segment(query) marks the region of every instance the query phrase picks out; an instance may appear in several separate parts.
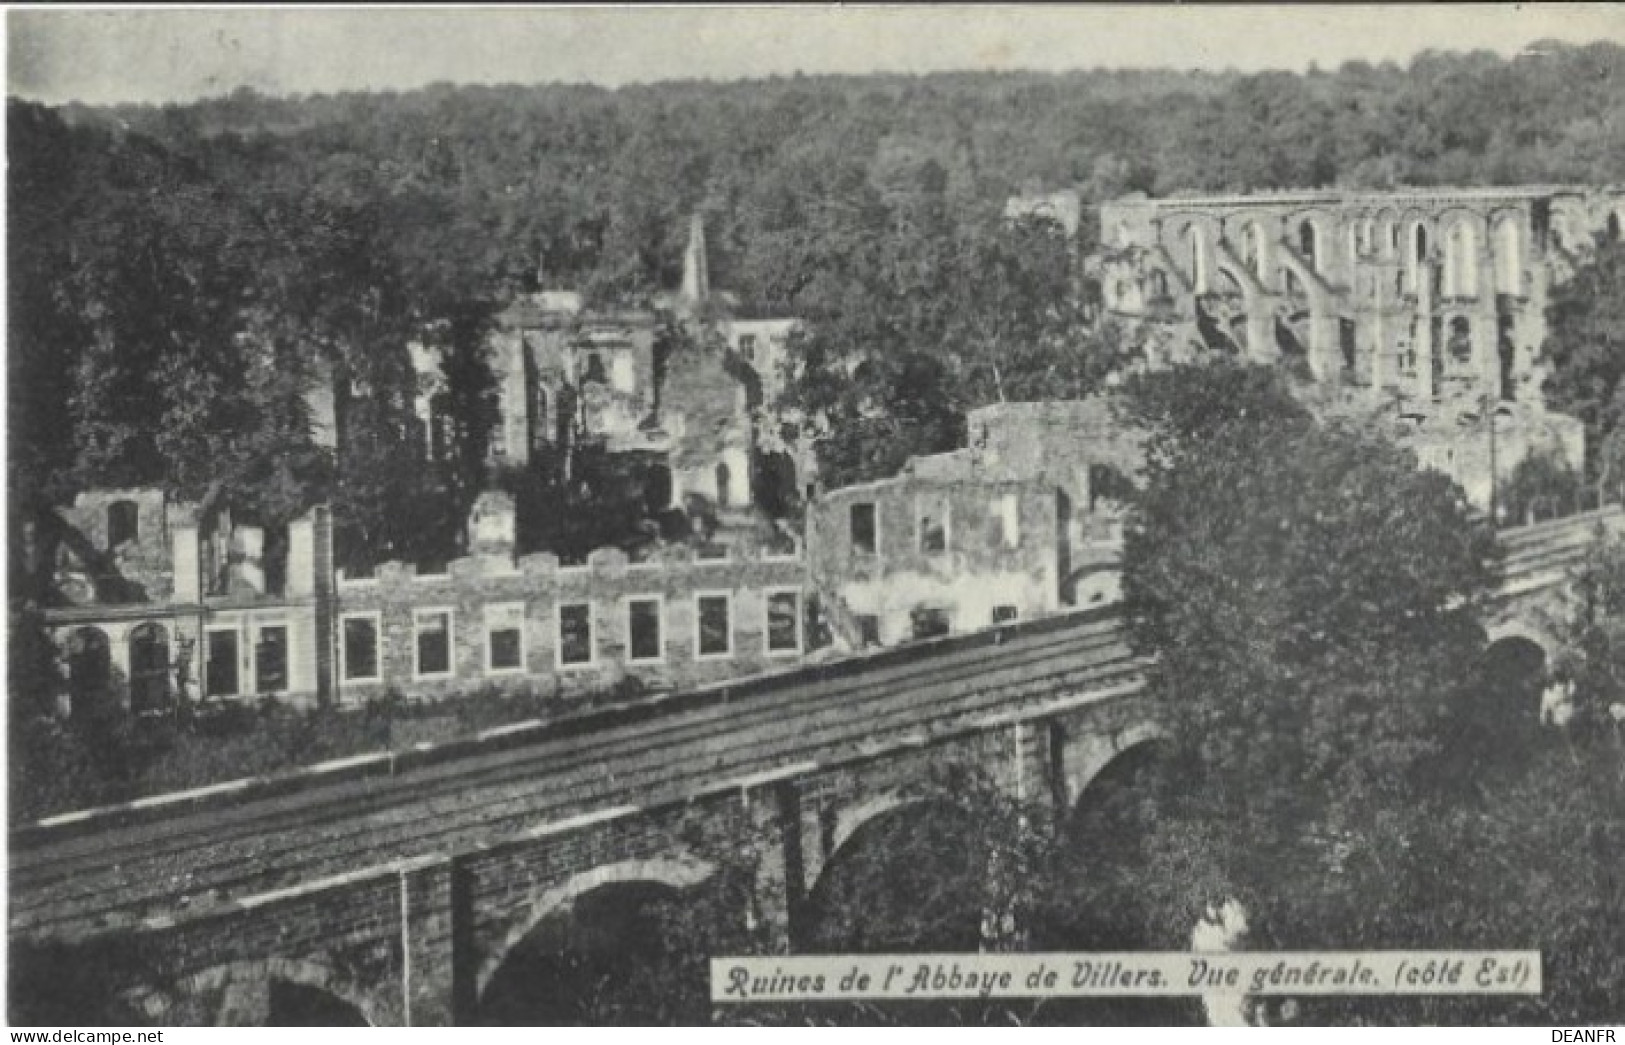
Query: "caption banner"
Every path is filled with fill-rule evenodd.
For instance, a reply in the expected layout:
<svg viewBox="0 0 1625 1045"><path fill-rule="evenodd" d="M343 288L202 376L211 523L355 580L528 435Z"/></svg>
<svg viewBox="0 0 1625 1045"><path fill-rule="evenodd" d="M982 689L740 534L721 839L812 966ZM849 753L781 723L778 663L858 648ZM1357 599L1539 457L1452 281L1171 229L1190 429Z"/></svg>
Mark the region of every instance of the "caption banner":
<svg viewBox="0 0 1625 1045"><path fill-rule="evenodd" d="M1542 987L1539 951L1332 951L1328 952L1178 952L734 957L711 960L711 995L716 1002L758 1002L1065 997L1167 997L1221 994L1288 995L1381 995L1540 994Z"/></svg>

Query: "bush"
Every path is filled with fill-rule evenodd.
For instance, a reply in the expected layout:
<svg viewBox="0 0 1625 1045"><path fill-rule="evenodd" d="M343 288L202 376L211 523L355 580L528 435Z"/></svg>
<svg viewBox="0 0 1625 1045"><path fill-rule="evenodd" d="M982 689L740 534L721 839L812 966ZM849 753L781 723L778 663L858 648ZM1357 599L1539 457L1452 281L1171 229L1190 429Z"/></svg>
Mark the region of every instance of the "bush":
<svg viewBox="0 0 1625 1045"><path fill-rule="evenodd" d="M171 718L134 718L115 705L67 722L39 715L18 718L11 733L11 822L21 824L66 811L126 801L146 795L194 788L233 779L273 774L329 760L423 743L440 743L499 726L634 700L646 692L640 681L627 676L598 692L562 702L553 689L539 685L511 692L491 686L434 700L409 700L394 690L357 708L296 708L270 697L258 703L215 702Z"/></svg>
<svg viewBox="0 0 1625 1045"><path fill-rule="evenodd" d="M1509 525L1531 524L1538 521L1570 515L1594 506L1594 494L1587 486L1582 475L1563 460L1547 454L1537 454L1527 457L1517 465L1509 479L1500 485L1497 494L1500 519Z"/></svg>

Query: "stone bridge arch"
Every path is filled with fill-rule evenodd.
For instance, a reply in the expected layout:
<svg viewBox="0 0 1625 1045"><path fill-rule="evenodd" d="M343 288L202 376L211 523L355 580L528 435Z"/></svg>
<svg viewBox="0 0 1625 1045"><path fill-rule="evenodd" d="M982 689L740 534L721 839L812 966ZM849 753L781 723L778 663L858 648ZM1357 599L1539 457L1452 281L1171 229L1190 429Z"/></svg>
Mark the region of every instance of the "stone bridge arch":
<svg viewBox="0 0 1625 1045"><path fill-rule="evenodd" d="M550 916L569 911L578 899L600 888L623 884L650 884L663 886L680 893L709 881L715 873L715 864L684 852L670 857L626 860L598 866L571 876L563 881L535 890L517 906L522 913L504 933L499 944L488 951L481 959L475 985L475 996L483 999L493 979L511 953Z"/></svg>
<svg viewBox="0 0 1625 1045"><path fill-rule="evenodd" d="M320 991L353 1008L370 1027L390 1025L377 995L351 977L321 963L305 960L272 958L221 964L184 977L168 989L140 990L128 993L129 1002L157 1025L262 1026L271 1014L271 992L274 979Z"/></svg>
<svg viewBox="0 0 1625 1045"><path fill-rule="evenodd" d="M1526 641L1539 648L1547 664L1551 664L1558 647L1558 642L1550 630L1543 625L1518 617L1510 617L1493 622L1485 630L1485 652L1501 643L1514 640Z"/></svg>
<svg viewBox="0 0 1625 1045"><path fill-rule="evenodd" d="M1065 740L1062 756L1064 771L1064 793L1061 797L1067 816L1076 811L1088 789L1106 770L1120 759L1143 751L1147 746L1168 740L1169 734L1161 724L1143 720L1108 734L1089 734Z"/></svg>
<svg viewBox="0 0 1625 1045"><path fill-rule="evenodd" d="M943 905L943 896L956 896L970 878L981 879L988 867L973 803L946 782L931 781L886 788L826 814L820 857L809 868L792 938L793 949L819 952L832 947L866 949L874 944L871 933L885 934L933 909L926 923L947 931L949 938L937 940L937 946L952 949L975 944L976 927L987 913ZM923 851L935 854L933 859L921 860Z"/></svg>

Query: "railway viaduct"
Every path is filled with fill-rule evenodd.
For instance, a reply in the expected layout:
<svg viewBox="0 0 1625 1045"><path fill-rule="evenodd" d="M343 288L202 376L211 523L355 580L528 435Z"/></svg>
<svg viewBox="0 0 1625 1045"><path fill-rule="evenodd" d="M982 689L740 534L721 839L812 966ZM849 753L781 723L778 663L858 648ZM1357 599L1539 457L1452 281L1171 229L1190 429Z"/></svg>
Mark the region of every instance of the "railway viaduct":
<svg viewBox="0 0 1625 1045"><path fill-rule="evenodd" d="M1104 769L1161 733L1160 714L1140 693L1143 665L1127 647L1116 610L1105 608L810 667L556 722L498 729L454 745L345 760L283 779L251 781L54 819L12 833L10 926L12 964L49 961L92 970L122 1016L167 1025L258 1023L268 1018L274 983L324 991L373 1025L445 1025L471 1021L507 953L546 919L598 890L642 882L686 891L727 870L748 880L741 915L775 951L795 948L806 904L824 869L881 817L936 796L941 766L973 764L1003 794L1068 812ZM1492 639L1550 645L1536 608L1557 589L1599 525L1622 528L1618 509L1508 534L1507 584L1486 626Z"/></svg>

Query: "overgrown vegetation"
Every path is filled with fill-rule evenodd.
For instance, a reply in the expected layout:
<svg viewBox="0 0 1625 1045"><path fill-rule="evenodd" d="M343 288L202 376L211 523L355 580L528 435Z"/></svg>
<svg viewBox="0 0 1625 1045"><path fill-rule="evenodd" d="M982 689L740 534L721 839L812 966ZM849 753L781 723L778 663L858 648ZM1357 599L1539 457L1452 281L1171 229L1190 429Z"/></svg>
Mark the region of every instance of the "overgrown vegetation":
<svg viewBox="0 0 1625 1045"><path fill-rule="evenodd" d="M565 701L540 686L512 692L489 687L436 700L407 700L395 693L354 708L296 708L270 697L255 703L231 703L198 710L186 705L178 714L136 719L112 705L64 721L47 715L13 716L10 733L10 817L13 824L28 823L54 814L252 776L272 774L351 755L402 749L418 743L447 741L496 726L535 719L548 720L603 704L623 702L641 692L631 678L616 687Z"/></svg>

